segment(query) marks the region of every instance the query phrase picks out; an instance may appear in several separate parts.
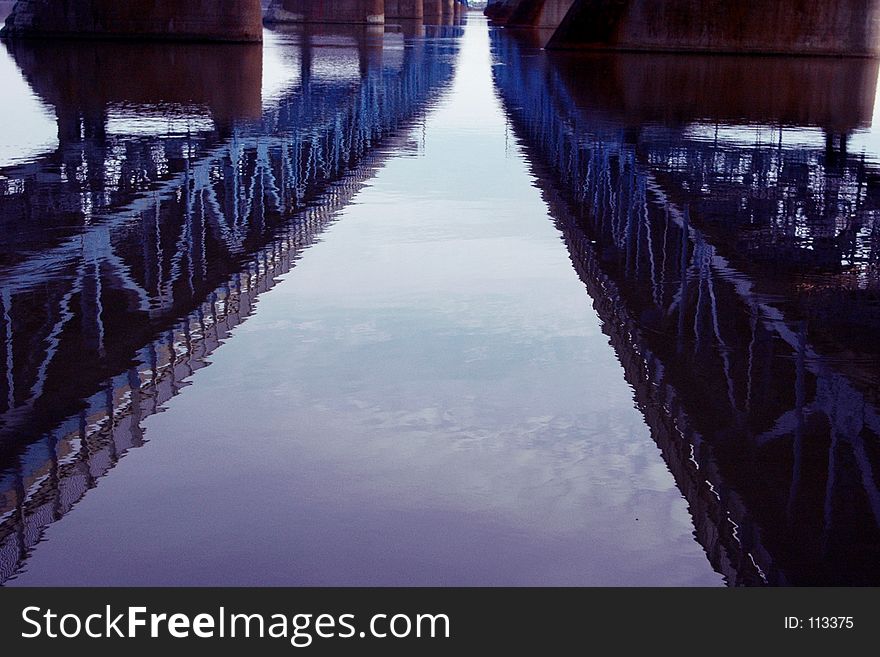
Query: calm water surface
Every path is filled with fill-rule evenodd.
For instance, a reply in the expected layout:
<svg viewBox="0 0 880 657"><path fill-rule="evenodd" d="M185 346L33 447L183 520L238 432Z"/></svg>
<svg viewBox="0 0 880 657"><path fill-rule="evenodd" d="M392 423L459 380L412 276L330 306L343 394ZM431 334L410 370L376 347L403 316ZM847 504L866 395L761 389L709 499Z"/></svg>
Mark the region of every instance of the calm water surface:
<svg viewBox="0 0 880 657"><path fill-rule="evenodd" d="M877 349L862 340L878 327L875 162L880 151L872 126L877 70L875 62L760 61L775 93L750 92L756 59L546 55L527 39L495 31L473 13L466 25L268 30L262 47L14 44L0 54L0 81L5 92L0 123L0 303L3 321L0 389L0 580L9 585L241 584L338 585L672 585L874 583L879 579Z"/></svg>

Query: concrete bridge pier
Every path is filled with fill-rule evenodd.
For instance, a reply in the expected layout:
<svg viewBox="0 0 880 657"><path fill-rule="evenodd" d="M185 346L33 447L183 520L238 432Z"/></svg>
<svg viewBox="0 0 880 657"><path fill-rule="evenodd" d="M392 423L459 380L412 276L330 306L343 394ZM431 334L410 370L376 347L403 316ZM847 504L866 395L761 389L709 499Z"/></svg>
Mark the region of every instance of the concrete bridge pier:
<svg viewBox="0 0 880 657"><path fill-rule="evenodd" d="M385 0L273 0L265 13L264 19L266 23L334 23L357 24L383 24L385 20ZM397 0L398 3L413 4L419 0Z"/></svg>
<svg viewBox="0 0 880 657"><path fill-rule="evenodd" d="M492 22L500 24L505 24L512 13L523 0L489 0L484 13Z"/></svg>
<svg viewBox="0 0 880 657"><path fill-rule="evenodd" d="M546 48L668 52L713 52L718 53L847 56L880 56L880 0L824 0L813 2L802 0L775 0L771 2L731 2L727 0L490 0L484 12L493 22L510 26L541 28L551 32Z"/></svg>
<svg viewBox="0 0 880 657"><path fill-rule="evenodd" d="M424 0L384 0L384 14L386 19L413 19L420 20L424 18Z"/></svg>
<svg viewBox="0 0 880 657"><path fill-rule="evenodd" d="M425 24L434 25L442 24L443 10L443 0L424 0L424 20Z"/></svg>
<svg viewBox="0 0 880 657"><path fill-rule="evenodd" d="M50 37L107 38L127 38L206 41L257 42L262 41L262 9L260 0L226 0L220 4L212 0L19 0L14 6L0 35L5 38Z"/></svg>
<svg viewBox="0 0 880 657"><path fill-rule="evenodd" d="M576 0L518 0L513 4L505 23L510 26L526 26L547 29L555 29L559 27Z"/></svg>

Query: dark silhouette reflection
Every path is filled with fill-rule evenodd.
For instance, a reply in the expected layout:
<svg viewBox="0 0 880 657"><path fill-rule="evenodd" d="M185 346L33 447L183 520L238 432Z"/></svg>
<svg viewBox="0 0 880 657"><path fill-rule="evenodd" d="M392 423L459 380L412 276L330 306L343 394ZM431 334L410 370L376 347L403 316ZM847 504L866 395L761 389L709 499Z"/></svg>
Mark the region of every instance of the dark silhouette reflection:
<svg viewBox="0 0 880 657"><path fill-rule="evenodd" d="M493 32L494 80L540 185L656 441L690 506L699 540L714 567L732 584L880 584L880 414L878 408L880 301L880 237L875 220L879 198L875 166L846 150L847 135L871 122L876 62L633 55L548 57L510 35Z"/></svg>
<svg viewBox="0 0 880 657"><path fill-rule="evenodd" d="M801 58L686 55L682 54L586 53L574 56L556 51L548 55L565 82L567 91L579 109L597 118L606 117L614 123L636 127L655 122L670 126L700 122L821 127L835 133L845 133L870 124L877 84L878 62L859 58Z"/></svg>
<svg viewBox="0 0 880 657"><path fill-rule="evenodd" d="M67 236L77 234L84 221L90 221L93 214L129 203L161 181L182 170L191 149L209 148L231 134L236 123L261 120L262 52L260 46L246 45L121 44L102 42L64 42L18 41L5 44L34 92L55 110L59 145L57 150L27 164L2 172L0 221L3 228L0 264L14 264L30 251L43 250Z"/></svg>
<svg viewBox="0 0 880 657"><path fill-rule="evenodd" d="M396 18L385 23L385 32L391 34L399 34L408 39L425 36L425 22L420 19L402 19Z"/></svg>
<svg viewBox="0 0 880 657"><path fill-rule="evenodd" d="M253 44L169 44L162 49L148 43L121 44L110 42L83 41L71 42L24 40L9 42L7 46L35 93L55 108L58 114L60 136L66 137L69 125L81 118L93 121L100 120L112 106L197 107L207 110L218 124L227 125L244 118L259 119L261 112L262 46Z"/></svg>
<svg viewBox="0 0 880 657"><path fill-rule="evenodd" d="M0 274L0 583L15 573L47 524L63 516L127 450L143 443L140 419L158 410L248 314L257 295L293 266L298 253L310 244L396 145L396 130L414 120L451 79L455 42L419 39L389 44L381 31L335 29L330 33L311 26L284 34L283 54L292 65L283 71L286 85L279 97L261 101L261 52L245 46L16 45L13 54L36 93L55 107L59 124L59 148L29 163L0 170L0 229L3 235Z"/></svg>

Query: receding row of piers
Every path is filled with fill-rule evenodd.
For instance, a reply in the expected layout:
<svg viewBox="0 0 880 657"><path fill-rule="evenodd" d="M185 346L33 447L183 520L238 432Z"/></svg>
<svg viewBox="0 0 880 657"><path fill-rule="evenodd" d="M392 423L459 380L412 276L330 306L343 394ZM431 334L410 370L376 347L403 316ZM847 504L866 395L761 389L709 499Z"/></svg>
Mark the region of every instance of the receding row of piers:
<svg viewBox="0 0 880 657"><path fill-rule="evenodd" d="M78 37L163 39L244 42L258 42L262 40L263 22L274 23L322 23L383 24L388 19L415 19L430 23L441 23L460 18L467 9L467 0L262 0L227 0L222 3L209 0L17 0L0 35L7 38L26 37Z"/></svg>
<svg viewBox="0 0 880 657"><path fill-rule="evenodd" d="M880 0L774 0L770 2L733 2L729 0L489 0L485 13L494 23L514 27L528 27L543 30L542 44L550 48L666 52L715 52L719 53L838 56L880 56Z"/></svg>
<svg viewBox="0 0 880 657"><path fill-rule="evenodd" d="M265 4L265 21L271 23L280 22L380 24L390 19L413 19L430 21L447 17L460 17L467 9L467 0L269 0Z"/></svg>

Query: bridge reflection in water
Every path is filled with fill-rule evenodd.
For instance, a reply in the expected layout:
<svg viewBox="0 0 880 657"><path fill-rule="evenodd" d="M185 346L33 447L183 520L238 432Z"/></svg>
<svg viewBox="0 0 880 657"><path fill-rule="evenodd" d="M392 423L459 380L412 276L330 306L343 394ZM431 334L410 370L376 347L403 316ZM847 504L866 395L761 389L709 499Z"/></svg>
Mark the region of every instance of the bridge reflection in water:
<svg viewBox="0 0 880 657"><path fill-rule="evenodd" d="M878 389L880 308L878 301L877 163L857 146L872 115L878 64L868 61L626 55L546 55L514 33L493 32L494 80L515 132L662 455L689 505L698 541L729 584L876 584L880 579L880 526ZM381 165L390 150L420 149L401 138L452 78L458 28L410 26L396 32L339 27L330 32L299 28L267 33L268 57L249 46L16 44L10 52L36 94L56 110L58 148L0 171L0 569L0 583L16 574L49 524L61 518L127 451L144 443L142 420L162 407L251 311L259 294L273 286ZM757 61L762 92L753 83Z"/></svg>
<svg viewBox="0 0 880 657"><path fill-rule="evenodd" d="M545 197L660 449L691 509L698 537L713 565L732 584L880 584L880 420L877 382L880 378L880 347L873 338L880 329L880 190L877 163L846 148L871 121L878 65L873 61L634 55L546 55L515 34L493 32L494 77L515 131L531 161Z"/></svg>
<svg viewBox="0 0 880 657"><path fill-rule="evenodd" d="M59 148L26 163L0 169L0 218L3 235L0 264L0 584L14 574L49 524L62 517L129 449L142 445L141 419L157 411L250 312L258 294L271 287L377 169L398 129L416 121L427 105L452 79L455 47L456 26L414 26L426 39L411 39L408 26L394 32L342 26L327 29L293 28L267 33L298 74L275 80L265 71L260 46L77 44L16 43L10 52L35 92L56 110Z"/></svg>

